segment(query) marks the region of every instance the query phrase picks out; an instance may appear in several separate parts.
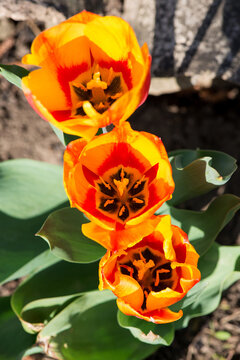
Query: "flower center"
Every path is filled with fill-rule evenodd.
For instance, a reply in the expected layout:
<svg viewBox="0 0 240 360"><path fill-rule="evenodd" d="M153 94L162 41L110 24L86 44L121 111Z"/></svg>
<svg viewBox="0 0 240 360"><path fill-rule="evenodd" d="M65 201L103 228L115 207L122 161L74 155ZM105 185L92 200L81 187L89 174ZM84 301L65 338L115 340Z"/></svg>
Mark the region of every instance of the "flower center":
<svg viewBox="0 0 240 360"><path fill-rule="evenodd" d="M97 204L98 208L104 212L109 214L116 220L124 223L127 219L141 210L147 205L148 199L147 180L144 176L140 179L136 178L136 174L125 171L122 166L117 172L110 176L108 181L103 180L101 177L97 183L98 190L97 197Z"/></svg>
<svg viewBox="0 0 240 360"><path fill-rule="evenodd" d="M141 286L143 290L144 296L144 300L142 306L142 310L146 310L146 302L148 295L151 291L158 292L167 288L168 287L174 289L176 288L178 279L176 269L171 269L171 263L165 258L164 254L157 250L146 247L141 247L143 248L133 249L128 251L128 254L121 257L118 265L122 274L127 275L135 279Z"/></svg>
<svg viewBox="0 0 240 360"><path fill-rule="evenodd" d="M87 116L92 117L104 113L112 104L115 100L122 96L125 91L126 91L124 82L120 73L114 73L113 68L107 69L100 69L98 65L96 65L90 76L87 80L80 77L79 79L75 81L71 84L72 88L72 104L73 102L72 116Z"/></svg>

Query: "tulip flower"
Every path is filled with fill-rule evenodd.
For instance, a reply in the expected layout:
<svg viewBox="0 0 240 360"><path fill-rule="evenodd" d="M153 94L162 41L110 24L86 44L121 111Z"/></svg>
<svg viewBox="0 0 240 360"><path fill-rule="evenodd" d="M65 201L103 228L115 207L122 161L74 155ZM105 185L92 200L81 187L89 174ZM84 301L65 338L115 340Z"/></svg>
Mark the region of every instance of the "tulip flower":
<svg viewBox="0 0 240 360"><path fill-rule="evenodd" d="M199 281L201 276L197 266L198 259L199 257L194 248L189 242L186 234L179 227L171 225L169 214L164 216L157 216L158 223L154 231L132 247L113 252L109 250L101 260L99 266L100 290L109 289L117 296L117 304L120 311L127 315L135 316L141 319L159 324L168 323L175 321L181 318L183 314L182 310L175 312L169 309L170 306L182 299L193 286Z"/></svg>
<svg viewBox="0 0 240 360"><path fill-rule="evenodd" d="M151 60L146 43L140 48L133 30L127 22L120 18L113 16L104 17L84 11L57 25L42 32L34 40L31 49L31 54L26 55L22 58L23 63L41 67L22 79L22 88L30 104L40 116L68 134L76 135L90 139L96 134L98 128L107 126L111 123L117 125L127 119L145 99L148 93L150 81L150 68Z"/></svg>
<svg viewBox="0 0 240 360"><path fill-rule="evenodd" d="M68 145L64 155L64 185L72 206L84 212L92 222L84 225L83 230L85 235L101 243L108 248L118 248L118 244L110 246L107 236L101 236L101 229L120 231L124 236L124 242L121 246L126 247L126 233L121 230L130 230L136 242L141 234L147 235L146 231L152 232L152 225L146 230L148 222L144 225L139 225L150 218L153 214L166 200L170 199L174 188L174 183L172 177L172 169L166 151L162 142L157 136L144 132L133 131L128 122L124 122L121 127L115 128L111 132L96 137L88 143L83 139L77 139ZM132 227L138 225L139 235Z"/></svg>

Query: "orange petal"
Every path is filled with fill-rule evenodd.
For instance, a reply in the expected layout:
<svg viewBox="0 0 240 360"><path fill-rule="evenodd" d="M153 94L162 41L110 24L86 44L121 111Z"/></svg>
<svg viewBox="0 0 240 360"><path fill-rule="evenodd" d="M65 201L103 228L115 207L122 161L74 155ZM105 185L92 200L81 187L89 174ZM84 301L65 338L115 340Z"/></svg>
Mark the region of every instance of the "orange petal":
<svg viewBox="0 0 240 360"><path fill-rule="evenodd" d="M90 238L99 243L106 248L110 250L117 250L133 246L144 237L152 233L155 227L159 220L157 217L152 217L151 219L147 219L144 223L139 224L133 227L126 227L120 230L107 231L107 230L99 226L93 222L87 223L82 225L82 231L84 235Z"/></svg>
<svg viewBox="0 0 240 360"><path fill-rule="evenodd" d="M120 60L128 58L128 53L131 52L137 61L141 64L145 63L144 62L143 56L135 35L132 29L129 24L122 19L118 17L112 16L107 16L105 17L99 17L94 20L86 26L85 30L85 34L91 42L95 44L111 58L114 60ZM95 54L94 58L97 58L97 54Z"/></svg>
<svg viewBox="0 0 240 360"><path fill-rule="evenodd" d="M180 300L184 297L186 293L180 293L169 288L167 288L159 292L150 292L148 296L146 306L147 304L147 310L150 311L167 307L175 303Z"/></svg>
<svg viewBox="0 0 240 360"><path fill-rule="evenodd" d="M111 255L111 251L108 251L100 262L99 267L99 274L100 282L99 289L101 290L108 289L112 290L115 295L123 298L130 304L134 307L138 308L142 306L144 295L143 297L143 292L138 282L133 278L127 275L120 274L120 271L116 272L115 271L116 262L118 257L126 252L122 251Z"/></svg>
<svg viewBox="0 0 240 360"><path fill-rule="evenodd" d="M61 88L59 83L53 72L48 69L39 69L34 71L30 72L28 76L22 79L22 87L25 95L27 96L32 93L45 108L50 112L54 110L64 110L68 109L67 100L64 93Z"/></svg>
<svg viewBox="0 0 240 360"><path fill-rule="evenodd" d="M120 311L124 313L125 315L134 316L141 319L158 324L163 324L173 322L180 319L181 318L183 314L182 310L181 309L178 313L174 312L169 309L160 309L152 311L146 312L142 312L138 311L133 308L123 300L119 298L117 300L117 305Z"/></svg>
<svg viewBox="0 0 240 360"><path fill-rule="evenodd" d="M59 49L63 48L66 44L67 47L61 53L62 56L66 56L72 64L78 57L77 63L79 64L81 61L81 56L85 56L84 52L76 51L77 47L77 42L74 43L74 46L67 46L75 40L79 40L79 38L81 42L84 36L84 32L85 24L99 17L98 15L84 11L80 13L61 23L44 31L37 36L33 42L31 48L31 54L25 55L22 60L23 63L32 65L41 66L46 63L51 66L55 67L56 64L61 64L61 58L58 57L59 53ZM66 50L70 50L72 54L66 54ZM71 61L71 56L73 57ZM75 48L75 52L73 51Z"/></svg>

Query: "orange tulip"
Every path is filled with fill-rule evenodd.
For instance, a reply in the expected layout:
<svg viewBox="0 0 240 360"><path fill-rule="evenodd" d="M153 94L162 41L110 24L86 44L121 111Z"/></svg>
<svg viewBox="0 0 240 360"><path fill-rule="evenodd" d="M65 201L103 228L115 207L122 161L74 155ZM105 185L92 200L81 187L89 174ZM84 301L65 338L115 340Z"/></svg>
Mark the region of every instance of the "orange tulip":
<svg viewBox="0 0 240 360"><path fill-rule="evenodd" d="M199 256L196 252L194 248L189 242L187 236L181 229L176 226L171 225L170 215L164 216L157 216L158 223L154 231L134 246L130 248L113 252L108 251L101 260L99 266L100 290L109 289L118 297L117 302L118 307L124 314L135 316L139 318L159 324L167 323L175 321L181 318L183 314L182 310L175 312L169 309L169 306L181 300L194 285L199 281L201 276L197 266Z"/></svg>
<svg viewBox="0 0 240 360"><path fill-rule="evenodd" d="M126 231L129 230L134 238L133 243L152 231L151 219L144 227L141 223L151 217L156 210L167 200L171 198L174 187L171 168L166 151L161 141L157 136L147 133L132 130L128 122L124 122L121 127L116 128L106 134L98 136L88 143L83 139L75 140L68 145L64 155L64 185L72 206L84 212L93 223L86 224L83 228L85 235L99 242L107 248L119 248L119 243L111 246L109 236L101 236L101 230L115 230L124 235L124 241L120 247L126 247ZM132 229L137 225L139 232ZM145 229L148 223L150 229Z"/></svg>
<svg viewBox="0 0 240 360"><path fill-rule="evenodd" d="M111 123L118 124L127 119L146 98L149 90L151 57L146 44L140 48L133 30L123 19L113 16L102 17L89 12L84 11L59 24L43 32L32 42L31 53L23 57L23 63L41 67L22 79L22 88L30 104L40 116L65 132L91 139L100 127L104 127Z"/></svg>

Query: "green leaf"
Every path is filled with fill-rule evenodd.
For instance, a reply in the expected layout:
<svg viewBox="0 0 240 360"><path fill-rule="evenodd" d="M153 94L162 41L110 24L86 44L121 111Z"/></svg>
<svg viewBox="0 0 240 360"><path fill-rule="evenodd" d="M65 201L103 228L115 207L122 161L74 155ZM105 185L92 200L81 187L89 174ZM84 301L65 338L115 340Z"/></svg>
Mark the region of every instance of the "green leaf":
<svg viewBox="0 0 240 360"><path fill-rule="evenodd" d="M8 65L0 64L0 74L7 80L11 83L21 88L21 78L27 76L29 73L29 71L22 67L15 65Z"/></svg>
<svg viewBox="0 0 240 360"><path fill-rule="evenodd" d="M220 246L215 243L211 247L209 251L202 256L199 261L198 267L201 272L202 277L201 282L203 281L208 284L199 295L195 302L184 309L184 316L176 324L177 329L187 326L190 319L194 317L205 315L215 310L219 304L222 292L240 278L240 268L239 264L240 256L240 246Z"/></svg>
<svg viewBox="0 0 240 360"><path fill-rule="evenodd" d="M67 197L63 187L62 174L63 170L60 166L49 164L42 162L26 159L19 159L15 160L10 160L0 164L0 194L1 198L0 209L2 212L18 219L28 219L43 213L49 211L53 208L58 206L67 201Z"/></svg>
<svg viewBox="0 0 240 360"><path fill-rule="evenodd" d="M206 211L193 211L175 208L166 204L157 211L157 214L170 214L171 218L172 224L178 226L187 233L190 241L194 246L197 252L201 255L205 253L211 246L218 234L231 219L240 208L240 198L230 194L224 194L213 201Z"/></svg>
<svg viewBox="0 0 240 360"><path fill-rule="evenodd" d="M216 151L204 150L177 150L179 151L174 151L169 154L170 160L169 158L173 171L173 178L175 182L175 188L172 199L168 203L175 205L208 192L219 186L224 185L231 177L237 168L235 159L224 153Z"/></svg>
<svg viewBox="0 0 240 360"><path fill-rule="evenodd" d="M0 237L0 284L18 277L26 275L38 266L38 260L34 263L33 259L46 249L44 242L40 241L34 235L46 218L51 210L61 207L66 200L66 196L62 184L62 169L57 166L30 160L11 160L6 162L0 163L0 214L1 232ZM54 256L49 256L45 257L44 254L42 260L53 261ZM25 265L25 269L21 270ZM25 264L29 263L29 266Z"/></svg>
<svg viewBox="0 0 240 360"><path fill-rule="evenodd" d="M39 331L43 326L47 322L63 307L81 294L79 291L91 290L97 287L98 281L97 273L98 267L97 263L85 266L80 265L70 266L66 263L58 264L58 267L49 268L44 272L33 277L20 285L13 297L13 307L24 325L26 331L32 332ZM59 275L64 285L64 289L62 289L62 282L60 289L58 281ZM71 295L58 296L61 294L66 294L66 293ZM52 287L50 292L48 286Z"/></svg>
<svg viewBox="0 0 240 360"><path fill-rule="evenodd" d="M35 347L31 347L31 348L26 350L21 353L19 357L17 357L17 360L22 360L27 356L29 356L37 354L44 354L43 350L42 348L38 346L33 346Z"/></svg>
<svg viewBox="0 0 240 360"><path fill-rule="evenodd" d="M82 224L88 222L84 216L83 213L73 208L64 208L53 213L49 216L37 234L47 241L54 255L68 261L84 263L95 261L102 257L106 251L104 248L92 240L85 237L82 233L81 228Z"/></svg>
<svg viewBox="0 0 240 360"><path fill-rule="evenodd" d="M63 132L63 131L59 129L55 126L53 124L49 123L52 129L59 139L64 146L67 146L70 142L80 138L79 136L67 134Z"/></svg>
<svg viewBox="0 0 240 360"><path fill-rule="evenodd" d="M9 297L0 298L0 340L1 338L0 345L0 360L15 360L19 356L21 352L25 351L25 349L29 348L35 341L35 337L31 336L23 331L21 324L11 309L10 305L10 301Z"/></svg>
<svg viewBox="0 0 240 360"><path fill-rule="evenodd" d="M119 311L117 316L118 322L121 327L129 329L133 336L142 342L154 345L170 345L174 338L174 328L173 324L163 324L159 325L151 323L133 316L128 316Z"/></svg>
<svg viewBox="0 0 240 360"><path fill-rule="evenodd" d="M59 258L55 257L51 252L50 250L46 250L39 255L35 257L5 279L3 283L5 283L18 278L24 277L30 274L33 274L37 272L41 271L50 266L60 261ZM3 284L1 283L0 283L1 286Z"/></svg>
<svg viewBox="0 0 240 360"><path fill-rule="evenodd" d="M108 360L140 360L145 358L157 349L158 347L142 343L130 336L128 331L118 326L116 318L116 305L114 300L113 302L114 295L108 291L98 292L100 291L95 291L87 293L70 304L51 321L48 324L38 335L38 341L47 345L48 353L49 354L60 359L69 360L86 360L97 360L101 359Z"/></svg>
<svg viewBox="0 0 240 360"><path fill-rule="evenodd" d="M177 312L181 309L183 310L185 308L189 306L194 303L195 303L199 296L208 285L208 282L203 280L198 283L188 292L184 298L171 306L170 305L171 310Z"/></svg>
<svg viewBox="0 0 240 360"><path fill-rule="evenodd" d="M64 133L63 132L64 142L66 146L72 141L79 139L81 137L74 135L72 135Z"/></svg>
<svg viewBox="0 0 240 360"><path fill-rule="evenodd" d="M98 282L98 264L94 263L82 265L65 262L60 262L52 266L27 278L24 282L22 282L13 295L11 302L13 310L22 322L26 330L27 331L32 332L39 331L44 325L47 322L71 300L80 295L80 293L91 290L96 289Z"/></svg>
<svg viewBox="0 0 240 360"><path fill-rule="evenodd" d="M65 146L64 135L64 134L61 130L56 127L51 123L49 121L49 124L56 135L62 144Z"/></svg>

